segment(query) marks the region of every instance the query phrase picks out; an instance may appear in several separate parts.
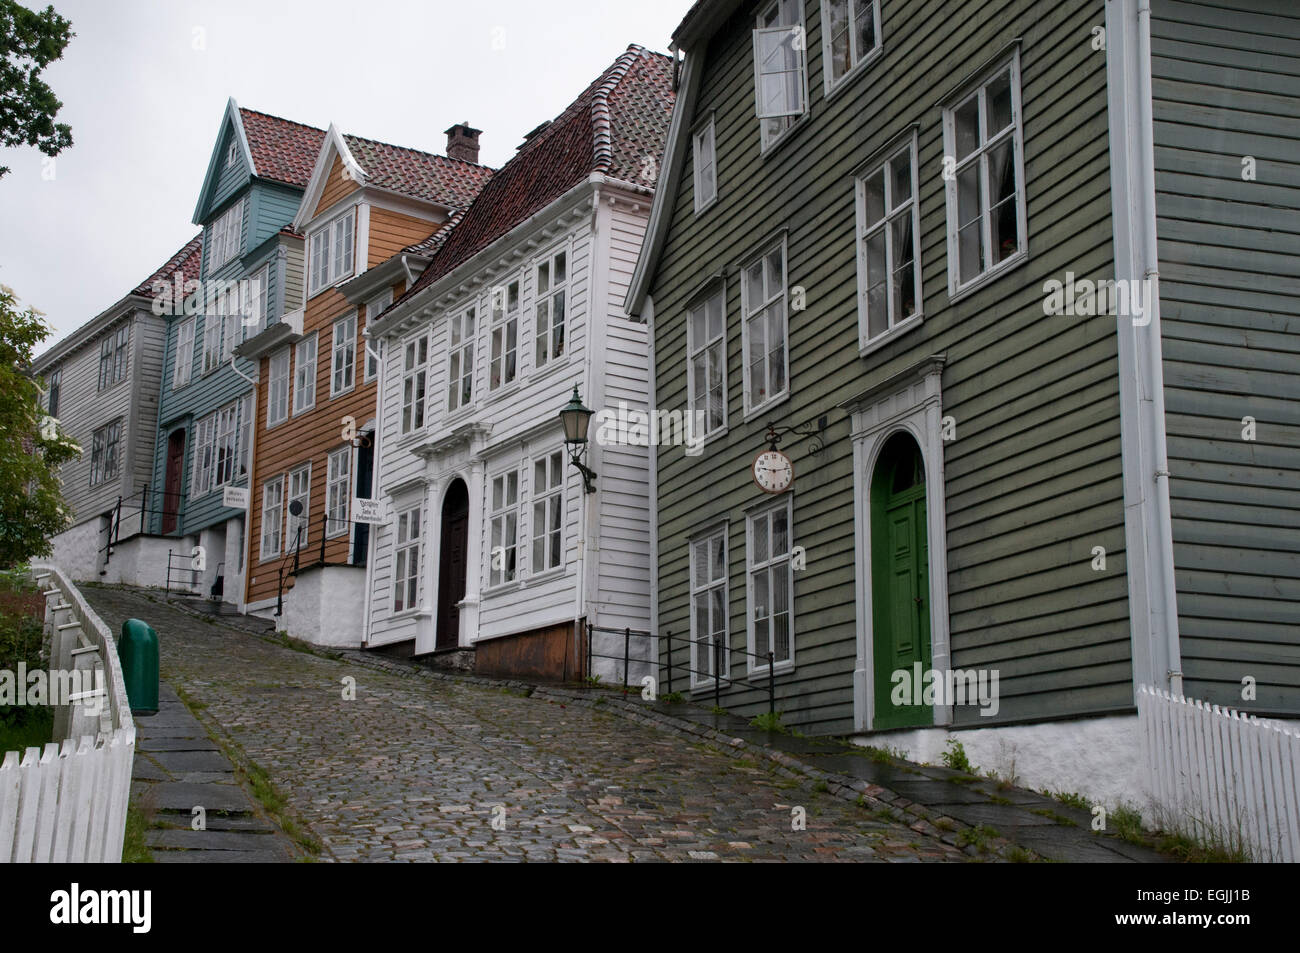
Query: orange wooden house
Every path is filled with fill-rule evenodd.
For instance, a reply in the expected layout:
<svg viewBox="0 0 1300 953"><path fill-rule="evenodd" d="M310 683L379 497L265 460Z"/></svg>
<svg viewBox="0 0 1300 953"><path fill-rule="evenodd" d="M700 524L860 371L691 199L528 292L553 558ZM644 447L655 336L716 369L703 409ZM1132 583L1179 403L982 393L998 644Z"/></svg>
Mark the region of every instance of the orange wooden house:
<svg viewBox="0 0 1300 953"><path fill-rule="evenodd" d="M354 519L353 499L371 496L378 355L366 348L364 328L417 278L452 220L471 203L493 171L477 163L479 131L462 124L449 128L447 157L346 135L330 126L291 229L304 245L303 306L242 345L237 352L258 365L257 390L244 601L247 611L277 616L280 629L321 643L354 642L362 619L369 526Z"/></svg>

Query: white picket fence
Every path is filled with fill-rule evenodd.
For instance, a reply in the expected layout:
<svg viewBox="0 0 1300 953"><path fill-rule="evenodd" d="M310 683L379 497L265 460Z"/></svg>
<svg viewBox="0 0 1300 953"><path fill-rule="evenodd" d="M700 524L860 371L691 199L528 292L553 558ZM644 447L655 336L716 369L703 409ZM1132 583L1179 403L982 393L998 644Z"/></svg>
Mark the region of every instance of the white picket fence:
<svg viewBox="0 0 1300 953"><path fill-rule="evenodd" d="M1242 849L1255 860L1281 862L1300 861L1300 735L1291 729L1232 710L1140 685L1137 696L1143 756L1148 772L1148 788L1155 799L1160 825L1224 847Z"/></svg>
<svg viewBox="0 0 1300 953"><path fill-rule="evenodd" d="M34 566L31 574L46 596L45 632L50 642L50 670L102 672L107 705L102 697L77 698L55 710L54 735L63 743L28 748L21 758L18 752L5 752L0 767L0 862L119 862L121 858L136 736L116 647L110 631L67 578L55 565Z"/></svg>

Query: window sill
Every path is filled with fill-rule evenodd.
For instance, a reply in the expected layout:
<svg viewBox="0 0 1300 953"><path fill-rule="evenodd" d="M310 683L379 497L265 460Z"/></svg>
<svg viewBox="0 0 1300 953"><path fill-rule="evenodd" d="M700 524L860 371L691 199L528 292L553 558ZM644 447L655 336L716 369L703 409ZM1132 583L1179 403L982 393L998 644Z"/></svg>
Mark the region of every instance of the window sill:
<svg viewBox="0 0 1300 953"><path fill-rule="evenodd" d="M845 89L869 71L869 67L883 56L883 45L877 45L872 51L862 58L843 75L838 80L830 81L828 71L824 87L824 98L827 103L831 102L843 93ZM826 58L822 57L825 69Z"/></svg>
<svg viewBox="0 0 1300 953"><path fill-rule="evenodd" d="M567 349L563 356L553 359L538 369L535 365L527 378L528 382L541 381L558 373L565 368L569 367L572 362L572 351Z"/></svg>
<svg viewBox="0 0 1300 953"><path fill-rule="evenodd" d="M760 144L760 155L765 159L779 149L782 145L795 137L796 133L810 123L811 113L810 107L804 111L794 123L777 137L768 141L766 145ZM760 129L760 142L761 144L761 127Z"/></svg>
<svg viewBox="0 0 1300 953"><path fill-rule="evenodd" d="M313 400L313 403L300 409L294 409L292 412L291 417L298 417L310 412L315 409L315 404Z"/></svg>
<svg viewBox="0 0 1300 953"><path fill-rule="evenodd" d="M1027 250L1022 250L995 266L986 271L961 288L949 291L949 304L954 304L967 297L1028 261L1029 257Z"/></svg>
<svg viewBox="0 0 1300 953"><path fill-rule="evenodd" d="M791 393L787 386L787 390L755 407L745 412L742 422L747 423L770 412L774 408L786 402L790 399Z"/></svg>
<svg viewBox="0 0 1300 953"><path fill-rule="evenodd" d="M524 582L520 577L512 581L491 586L485 587L480 594L483 600L516 592L524 587Z"/></svg>
<svg viewBox="0 0 1300 953"><path fill-rule="evenodd" d="M776 662L772 668L773 677L788 674L794 671L795 666L793 660L789 660L782 662ZM768 676L769 668L766 664L760 667L752 667L748 668L746 678L750 680L759 677L765 678Z"/></svg>
<svg viewBox="0 0 1300 953"><path fill-rule="evenodd" d="M717 192L715 191L714 195L705 203L695 208L694 214L697 218L717 205L719 197Z"/></svg>
<svg viewBox="0 0 1300 953"><path fill-rule="evenodd" d="M557 578L561 578L566 574L567 566L562 564L562 565L548 569L544 571L524 577L521 581L524 587L552 581Z"/></svg>
<svg viewBox="0 0 1300 953"><path fill-rule="evenodd" d="M391 611L388 617L389 621L397 621L412 620L422 618L431 618L433 614L429 611L421 608L414 608L412 609L405 609L398 611Z"/></svg>
<svg viewBox="0 0 1300 953"><path fill-rule="evenodd" d="M859 356L864 358L875 351L885 346L897 338L920 326L923 321L923 314L918 312L901 323L872 339L865 341L860 341L859 350Z"/></svg>
<svg viewBox="0 0 1300 953"><path fill-rule="evenodd" d="M337 391L331 390L329 395L329 399L333 399L344 396L354 391L356 385L354 384L342 390Z"/></svg>
<svg viewBox="0 0 1300 953"><path fill-rule="evenodd" d="M485 399L486 403L491 403L516 393L520 390L521 384L521 379L517 376L515 380L495 390L490 390L488 395Z"/></svg>

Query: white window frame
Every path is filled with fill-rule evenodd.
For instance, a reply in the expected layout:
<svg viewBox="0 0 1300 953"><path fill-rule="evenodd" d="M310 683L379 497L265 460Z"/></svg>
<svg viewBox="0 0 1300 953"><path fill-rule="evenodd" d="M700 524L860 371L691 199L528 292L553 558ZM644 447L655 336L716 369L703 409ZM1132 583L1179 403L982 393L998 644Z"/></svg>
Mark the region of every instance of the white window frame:
<svg viewBox="0 0 1300 953"><path fill-rule="evenodd" d="M253 395L249 394L223 406L196 420L193 429L191 479L191 498L197 498L222 487L237 483L247 475L251 448L251 427L255 405Z"/></svg>
<svg viewBox="0 0 1300 953"><path fill-rule="evenodd" d="M530 530L531 542L529 571L533 575L562 570L566 564L566 464L563 451L558 450L531 459L530 506ZM557 535L559 540L559 556L553 564L550 558L550 544ZM547 474L546 484L540 486L537 479L539 466ZM543 547L540 565L537 559L539 543ZM558 500L558 513L553 509L552 502ZM542 514L539 521L539 506Z"/></svg>
<svg viewBox="0 0 1300 953"><path fill-rule="evenodd" d="M774 0L760 11L756 19L752 48L754 76L755 110L759 121L761 152L765 153L787 137L809 110L809 91L807 79L807 32L804 17L803 0ZM799 110L779 111L765 111L762 96L761 47L765 37L777 37L788 33L799 59L798 73L800 106ZM767 123L768 119L785 119L784 127L778 131L769 130ZM798 13L796 22L786 22L791 12Z"/></svg>
<svg viewBox="0 0 1300 953"><path fill-rule="evenodd" d="M318 349L318 332L313 332L294 345L293 392L293 405L292 414L296 416L313 409L315 405Z"/></svg>
<svg viewBox="0 0 1300 953"><path fill-rule="evenodd" d="M390 288L365 303L365 327L369 328L377 320L384 310L392 304L394 291ZM360 353L359 358L364 361L364 372L363 379L364 383L370 383L376 380L379 374L379 360L371 356L363 339L359 347ZM378 354L381 348L381 342L377 340L370 340L368 348Z"/></svg>
<svg viewBox="0 0 1300 953"><path fill-rule="evenodd" d="M260 560L264 561L278 557L282 554L284 542L283 525L286 506L285 494L286 488L286 477L282 474L263 482L263 495L260 549ZM272 538L269 533L269 529L274 529L274 548L268 546L268 541ZM273 521L267 517L272 513L276 516ZM273 486L277 497L273 499L272 490Z"/></svg>
<svg viewBox="0 0 1300 953"><path fill-rule="evenodd" d="M256 392L250 392L241 399L239 413L239 444L236 468L236 480L241 480L248 476L250 471L252 441L256 418Z"/></svg>
<svg viewBox="0 0 1300 953"><path fill-rule="evenodd" d="M448 323L447 368L447 410L449 414L460 412L473 406L475 401L475 356L480 324L481 308L475 303L451 316Z"/></svg>
<svg viewBox="0 0 1300 953"><path fill-rule="evenodd" d="M515 584L521 578L519 552L523 511L521 487L522 479L522 468L516 464L510 468L492 475L487 482L489 518L489 545L487 549L488 589L498 588ZM513 517L513 534L510 544L506 546L506 528L510 522L509 517ZM504 549L501 569L495 567L495 552L498 547ZM509 498L509 489L513 477L514 499ZM513 566L505 556L512 553L513 557ZM501 493L497 492L498 483L501 487Z"/></svg>
<svg viewBox="0 0 1300 953"><path fill-rule="evenodd" d="M943 110L944 157L954 159L951 177L945 176L946 222L949 298L956 300L1026 260L1028 256L1027 237L1027 197L1025 183L1020 58L1018 46L947 100ZM1016 195L1017 249L1002 261L992 265L991 198L988 156L993 150L1009 140L1012 145ZM963 283L960 277L958 218L958 185L962 172L974 165L978 170L981 254L980 270ZM987 87L1009 69L1012 123L991 138L986 137ZM980 142L969 155L957 160L955 111L973 98L978 100L977 123Z"/></svg>
<svg viewBox="0 0 1300 953"><path fill-rule="evenodd" d="M429 335L424 332L403 342L401 372L401 397L399 426L401 435L420 432L425 427L429 360Z"/></svg>
<svg viewBox="0 0 1300 953"><path fill-rule="evenodd" d="M270 429L288 420L290 412L291 347L286 345L268 357L268 401L266 429Z"/></svg>
<svg viewBox="0 0 1300 953"><path fill-rule="evenodd" d="M789 309L788 248L787 236L783 232L780 237L765 244L760 251L746 260L740 271L742 310L741 324L742 334L742 362L745 415L746 420L789 398L791 390L789 344ZM780 303L782 314L783 352L785 382L782 390L768 394L759 402L754 401L755 388L751 376L749 355L750 323L759 314ZM769 295L767 285L768 276L767 257L779 247L782 258L781 291L776 295ZM748 270L757 263L762 263L765 300L758 308L750 299ZM765 351L764 374L768 372L767 354L771 351L770 347Z"/></svg>
<svg viewBox="0 0 1300 953"><path fill-rule="evenodd" d="M507 389L519 379L519 346L521 319L523 307L523 276L516 276L492 288L489 294L488 359L488 389L490 394ZM509 379L504 378L509 355L513 355L513 372ZM515 290L515 307L510 309L510 290L513 286ZM514 337L514 348L506 347L512 330ZM500 376L495 378L498 362L500 362ZM501 343L500 354L497 353L499 339Z"/></svg>
<svg viewBox="0 0 1300 953"><path fill-rule="evenodd" d="M101 341L98 384L97 391L102 391L114 386L125 378L128 364L129 322L124 322L106 333Z"/></svg>
<svg viewBox="0 0 1300 953"><path fill-rule="evenodd" d="M196 317L190 317L181 322L178 327L177 336L177 347L174 361L173 378L173 390L187 385L191 382L193 369L196 338Z"/></svg>
<svg viewBox="0 0 1300 953"><path fill-rule="evenodd" d="M694 298L687 308L687 379L688 407L692 427L698 411L703 410L707 432L691 435L696 439L708 439L726 432L728 425L728 382L727 377L728 321L726 309L726 286L724 282L715 282ZM710 354L715 348L720 351L721 385L721 423L716 427L709 428L707 394L702 395L697 392L696 381L696 363L703 359L705 363L705 381L707 385ZM719 335L708 335L708 305L716 299L719 303L721 314L721 328ZM704 311L704 325L706 340L702 342L696 340L694 315L699 311Z"/></svg>
<svg viewBox="0 0 1300 953"><path fill-rule="evenodd" d="M92 439L92 449L89 486L94 487L109 483L116 479L120 472L121 438L122 420L118 419L95 430Z"/></svg>
<svg viewBox="0 0 1300 953"><path fill-rule="evenodd" d="M914 129L906 138L896 140L878 154L884 157L873 162L855 177L856 256L857 260L859 333L860 353L864 354L921 323L924 315L922 281L919 203L917 199L918 173L918 155L917 136ZM913 289L915 309L910 316L895 315L895 279L897 264L893 225L904 218L910 218L912 235ZM870 334L868 241L882 233L885 241L885 329L874 336ZM885 216L874 223L867 220L867 182L878 175L883 176ZM908 163L911 186L909 198L897 203L893 193L895 178L893 172L900 160Z"/></svg>
<svg viewBox="0 0 1300 953"><path fill-rule="evenodd" d="M881 31L880 0L821 0L823 71L826 96L830 96L852 78L864 71L866 65L880 56L883 50ZM848 16L849 66L840 77L832 77L833 52L830 7L839 3L844 3ZM871 49L864 51L858 49L858 36L854 26L863 12L872 17L875 43Z"/></svg>
<svg viewBox="0 0 1300 953"><path fill-rule="evenodd" d="M720 675L725 682L730 677L729 580L730 556L728 549L728 523L722 523L694 536L688 542L689 552L690 634L691 641L690 664L692 689L711 687L717 674L704 674L713 670L713 647L711 641L706 650L700 644L709 633L700 633L697 624L697 601L702 598L708 600L706 604L709 613L711 632L718 630L714 616L713 593L720 590L722 594L722 624L721 631L723 646ZM722 574L718 579L711 575L712 564L711 555L713 543L721 548L723 560ZM699 549L703 545L710 575L702 584L697 580L701 556ZM707 668L700 663L705 659L709 662Z"/></svg>
<svg viewBox="0 0 1300 953"><path fill-rule="evenodd" d="M356 269L356 227L358 206L354 205L312 230L307 241L308 254L307 259L310 298L352 276Z"/></svg>
<svg viewBox="0 0 1300 953"><path fill-rule="evenodd" d="M212 272L238 256L241 249L244 202L243 197L229 207L210 227L208 274Z"/></svg>
<svg viewBox="0 0 1300 953"><path fill-rule="evenodd" d="M393 596L392 611L396 614L415 611L418 607L422 539L422 506L418 504L397 512L394 524Z"/></svg>
<svg viewBox="0 0 1300 953"><path fill-rule="evenodd" d="M233 483L237 478L239 451L239 417L240 403L236 402L219 408L215 415L216 420L213 444L213 468L209 489L213 490Z"/></svg>
<svg viewBox="0 0 1300 953"><path fill-rule="evenodd" d="M337 538L348 535L349 526L352 479L352 460L353 448L348 444L329 453L327 459L327 484L326 501L327 527L326 538Z"/></svg>
<svg viewBox="0 0 1300 953"><path fill-rule="evenodd" d="M226 161L227 168L232 168L236 165L238 150L238 142L232 141L228 146Z"/></svg>
<svg viewBox="0 0 1300 953"><path fill-rule="evenodd" d="M242 340L253 336L266 328L267 322L269 295L269 264L264 266L250 278L245 279L240 283L241 321L243 327Z"/></svg>
<svg viewBox="0 0 1300 953"><path fill-rule="evenodd" d="M310 505L312 470L312 465L310 461L290 469L287 474L285 507L286 523L284 545L289 547L298 525L302 526L301 542L296 547L300 550L309 547L311 518ZM302 515L295 517L289 511L289 505L295 500L301 500L303 507ZM295 479L299 482L299 492L295 492Z"/></svg>
<svg viewBox="0 0 1300 953"><path fill-rule="evenodd" d="M569 243L565 243L534 259L532 267L533 293L532 315L533 319L533 369L540 370L554 366L565 360L568 354L569 306L571 302L570 291L572 285L571 274L572 255ZM559 283L555 282L556 264L561 258L564 264L564 278ZM547 275L547 289L542 291L542 277L544 267ZM547 317L544 335L542 325L542 312L545 307ZM560 320L555 321L557 301L559 304ZM556 326L561 330L558 343L555 334Z"/></svg>
<svg viewBox="0 0 1300 953"><path fill-rule="evenodd" d="M757 642L755 626L758 607L755 602L755 577L760 573L767 573L769 600L771 596L771 571L782 564L786 566L787 614L789 653L787 658L774 658L773 672L793 669L795 662L795 633L794 572L791 562L794 538L792 495L786 494L777 502L754 509L746 514L746 586L748 671L751 676L759 673L766 674L769 667L765 661L758 661L759 648ZM771 549L770 515L784 509L787 522L787 545L784 554L774 555ZM763 531L768 533L767 559L758 562L754 559L756 521L763 521ZM775 650L770 622L768 628L769 648ZM762 617L765 621L771 618L769 614Z"/></svg>
<svg viewBox="0 0 1300 953"><path fill-rule="evenodd" d="M331 353L330 397L333 398L349 392L355 388L358 320L358 313L354 310L334 321L332 326Z"/></svg>
<svg viewBox="0 0 1300 953"><path fill-rule="evenodd" d="M191 498L195 499L211 491L213 478L216 468L216 433L219 411L214 411L194 421L194 438L192 444L193 459L191 467Z"/></svg>
<svg viewBox="0 0 1300 953"><path fill-rule="evenodd" d="M698 215L714 204L718 197L716 134L715 117L711 112L707 121L694 131L692 143L694 197L694 213ZM704 173L707 168L712 174L711 188L706 192Z"/></svg>

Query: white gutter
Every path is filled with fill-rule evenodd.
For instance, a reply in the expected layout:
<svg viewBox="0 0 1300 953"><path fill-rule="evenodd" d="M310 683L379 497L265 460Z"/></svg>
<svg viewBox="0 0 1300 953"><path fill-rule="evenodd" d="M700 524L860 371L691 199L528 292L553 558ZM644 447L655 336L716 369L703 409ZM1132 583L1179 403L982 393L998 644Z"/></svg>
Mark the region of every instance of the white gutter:
<svg viewBox="0 0 1300 953"><path fill-rule="evenodd" d="M1139 121L1138 140L1141 187L1143 243L1143 276L1147 281L1149 323L1144 330L1147 340L1144 350L1147 393L1142 396L1141 410L1150 434L1155 488L1153 494L1154 512L1147 515L1156 530L1153 544L1159 548L1158 559L1162 571L1151 595L1152 628L1162 637L1170 691L1182 695L1182 677L1172 533L1161 342L1156 195L1154 161L1154 131L1151 62L1150 0L1138 0L1138 90Z"/></svg>

